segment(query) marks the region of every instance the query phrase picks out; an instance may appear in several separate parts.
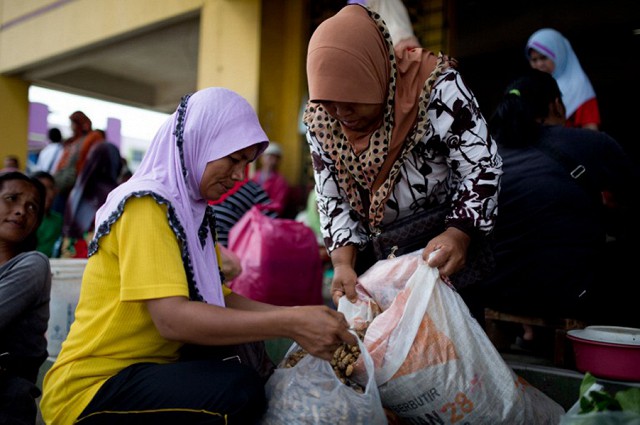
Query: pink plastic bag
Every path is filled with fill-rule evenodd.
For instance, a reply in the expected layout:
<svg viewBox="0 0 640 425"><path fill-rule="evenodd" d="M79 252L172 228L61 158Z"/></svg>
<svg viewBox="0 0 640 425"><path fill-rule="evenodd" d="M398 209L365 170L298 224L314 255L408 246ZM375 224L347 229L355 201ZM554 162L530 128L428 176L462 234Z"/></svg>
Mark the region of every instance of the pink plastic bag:
<svg viewBox="0 0 640 425"><path fill-rule="evenodd" d="M235 292L255 300L283 306L322 304L322 265L316 237L312 230L303 223L289 219L271 218L262 214L259 208L254 206L229 231L228 247L240 258L243 272L229 283L229 287Z"/></svg>

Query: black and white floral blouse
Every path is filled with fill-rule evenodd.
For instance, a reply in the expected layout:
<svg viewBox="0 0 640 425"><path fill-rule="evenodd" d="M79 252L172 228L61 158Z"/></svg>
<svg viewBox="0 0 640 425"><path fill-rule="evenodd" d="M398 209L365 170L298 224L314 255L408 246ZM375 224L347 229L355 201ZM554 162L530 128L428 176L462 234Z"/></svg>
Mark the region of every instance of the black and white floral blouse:
<svg viewBox="0 0 640 425"><path fill-rule="evenodd" d="M442 203L451 202L453 206L452 212L447 219L447 226L457 227L470 235L487 234L493 229L496 216L502 162L474 96L456 69L448 68L437 80L432 89L428 105L429 127L425 135L412 150L403 153L400 159L403 163L399 176L386 203L382 226ZM377 229L369 229L365 219L350 208L345 192L339 187L333 161L322 149L320 141L308 129L307 137L312 157L320 220L326 247L330 252L337 248L348 245L362 246Z"/></svg>

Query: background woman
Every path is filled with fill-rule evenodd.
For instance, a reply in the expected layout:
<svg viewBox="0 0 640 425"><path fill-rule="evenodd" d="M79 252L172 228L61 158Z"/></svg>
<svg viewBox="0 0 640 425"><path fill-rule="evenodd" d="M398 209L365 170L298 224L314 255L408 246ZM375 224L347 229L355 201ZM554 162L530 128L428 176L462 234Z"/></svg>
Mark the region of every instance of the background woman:
<svg viewBox="0 0 640 425"><path fill-rule="evenodd" d="M569 127L587 128L598 131L601 121L595 92L589 79L583 69L569 41L559 32L550 28L544 28L533 33L528 40L526 46L526 55L532 68L551 74L556 80L560 88L565 109L566 121L565 125Z"/></svg>
<svg viewBox="0 0 640 425"><path fill-rule="evenodd" d="M638 233L636 216L638 168L615 140L605 133L565 127L565 117L561 91L552 76L537 70L532 70L509 84L490 122L490 126L504 162L502 187L499 198L500 216L494 231L496 269L488 278L473 287L463 289L461 293L479 320L483 320L485 306L505 312L543 317L557 317L582 319L591 323L630 326L640 325L633 299L626 294L630 289L627 276L632 274ZM610 191L620 203L617 217L612 223L600 196L603 190ZM527 328L523 341L533 340L532 329ZM617 239L616 243L607 240L609 231ZM584 173L571 173L584 168Z"/></svg>
<svg viewBox="0 0 640 425"><path fill-rule="evenodd" d="M48 257L36 250L36 233L45 211L45 188L37 179L31 178L20 172L0 173L0 424L35 424L37 411L35 399L41 394L36 385L39 369L47 357L47 342L45 338L49 317L49 307L51 284L51 273Z"/></svg>
<svg viewBox="0 0 640 425"><path fill-rule="evenodd" d="M63 237L60 258L87 258L87 246L93 235L95 214L105 201L109 192L118 186L120 173L122 168L122 162L119 150L114 144L105 141L94 146L89 153L86 161L68 197L64 215L62 233Z"/></svg>

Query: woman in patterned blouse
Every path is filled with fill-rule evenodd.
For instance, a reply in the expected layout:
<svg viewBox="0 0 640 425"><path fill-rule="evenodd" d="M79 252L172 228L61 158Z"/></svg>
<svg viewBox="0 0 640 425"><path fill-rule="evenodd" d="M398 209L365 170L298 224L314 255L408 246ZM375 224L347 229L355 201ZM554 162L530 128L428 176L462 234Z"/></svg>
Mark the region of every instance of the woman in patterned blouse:
<svg viewBox="0 0 640 425"><path fill-rule="evenodd" d="M447 58L419 48L394 51L389 32L379 15L360 5L346 6L334 16L323 22L313 34L308 47L307 70L310 99L304 117L313 163L320 216L326 246L330 253L334 269L332 289L334 303L344 294L352 301L356 299L355 286L360 263L367 254L366 246L371 236L390 223L445 203L453 205L446 219L446 229L427 243L422 256L426 261L432 251L439 250L428 264L438 268L442 276L450 276L464 267L470 242L491 232L497 212L497 199L501 170L501 161L474 96Z"/></svg>

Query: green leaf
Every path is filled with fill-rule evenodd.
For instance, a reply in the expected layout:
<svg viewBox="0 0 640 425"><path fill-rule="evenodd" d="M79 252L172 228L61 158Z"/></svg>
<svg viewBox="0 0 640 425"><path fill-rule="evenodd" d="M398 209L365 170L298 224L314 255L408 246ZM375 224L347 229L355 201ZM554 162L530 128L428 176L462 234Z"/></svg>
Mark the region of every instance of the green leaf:
<svg viewBox="0 0 640 425"><path fill-rule="evenodd" d="M640 414L640 388L635 387L615 392L615 396L605 390L592 390L587 395L587 391L597 382L595 377L587 372L584 377L580 387L580 396L579 401L580 409L579 414L584 414L592 412L611 411L628 411Z"/></svg>
<svg viewBox="0 0 640 425"><path fill-rule="evenodd" d="M589 393L595 404L597 411L602 411L606 410L617 411L621 410L621 407L619 403L612 395L605 391L593 391Z"/></svg>
<svg viewBox="0 0 640 425"><path fill-rule="evenodd" d="M596 378L588 372L586 372L580 386L580 390L579 397L583 397L587 391L592 385L596 383Z"/></svg>
<svg viewBox="0 0 640 425"><path fill-rule="evenodd" d="M587 413L591 412L595 410L595 406L592 400L584 396L583 396L579 398L580 408L579 413Z"/></svg>
<svg viewBox="0 0 640 425"><path fill-rule="evenodd" d="M625 390L619 391L616 393L615 398L621 407L622 410L634 412L640 414L640 388L630 388Z"/></svg>

